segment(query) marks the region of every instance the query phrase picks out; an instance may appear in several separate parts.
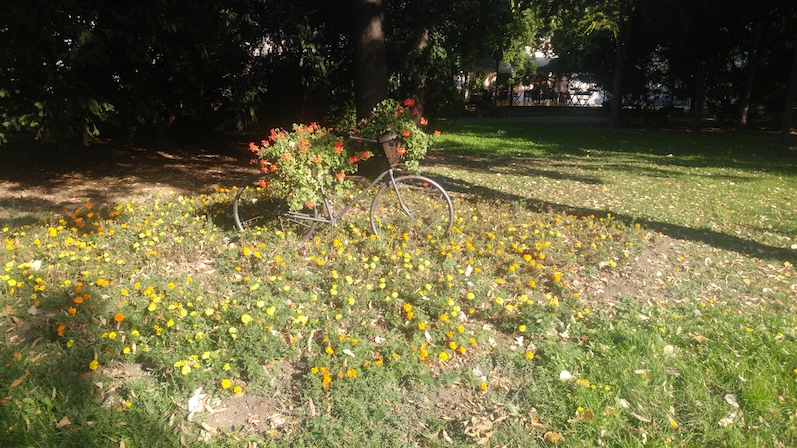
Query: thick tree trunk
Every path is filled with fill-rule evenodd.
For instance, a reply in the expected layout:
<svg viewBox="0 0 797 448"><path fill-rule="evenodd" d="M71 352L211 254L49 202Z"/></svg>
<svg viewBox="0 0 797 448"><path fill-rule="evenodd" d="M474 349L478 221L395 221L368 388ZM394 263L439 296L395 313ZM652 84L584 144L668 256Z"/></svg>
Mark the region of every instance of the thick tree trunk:
<svg viewBox="0 0 797 448"><path fill-rule="evenodd" d="M692 103L691 130L696 133L701 133L703 113L704 109L706 86L706 64L703 62L698 62L695 77L694 96Z"/></svg>
<svg viewBox="0 0 797 448"><path fill-rule="evenodd" d="M795 49L790 74L782 123L780 135L781 139L784 143L788 142L791 132L791 128L793 117L793 112L795 101L797 98L797 37L795 40Z"/></svg>
<svg viewBox="0 0 797 448"><path fill-rule="evenodd" d="M358 118L364 118L368 116L375 105L387 98L388 91L385 40L383 25L384 16L383 7L383 0L354 0L354 30L353 34L355 46L354 65L354 85L356 110Z"/></svg>
<svg viewBox="0 0 797 448"><path fill-rule="evenodd" d="M612 98L610 113L610 123L614 128L619 124L620 116L620 112L622 108L622 77L625 69L625 65L627 50L631 36L633 17L635 10L635 5L633 0L631 0L628 10L628 18L623 27L623 22L625 14L624 7L624 2L620 2L620 30L617 36L615 72L613 77Z"/></svg>
<svg viewBox="0 0 797 448"><path fill-rule="evenodd" d="M745 88L740 98L739 109L739 115L737 123L737 130L741 131L747 128L750 102L756 74L756 67L758 60L758 52L761 33L761 24L755 24L748 54L748 63L746 71L746 81Z"/></svg>
<svg viewBox="0 0 797 448"><path fill-rule="evenodd" d="M610 114L610 122L611 126L615 127L619 125L620 112L622 107L622 72L624 69L625 56L624 58L624 46L622 40L618 37L616 56L616 60L615 71L613 79L612 94Z"/></svg>

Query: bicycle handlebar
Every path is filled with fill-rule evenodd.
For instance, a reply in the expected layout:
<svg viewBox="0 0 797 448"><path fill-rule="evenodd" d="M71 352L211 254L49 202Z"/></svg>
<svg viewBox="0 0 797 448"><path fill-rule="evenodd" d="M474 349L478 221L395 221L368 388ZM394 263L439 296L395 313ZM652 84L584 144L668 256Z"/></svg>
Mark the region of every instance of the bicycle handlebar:
<svg viewBox="0 0 797 448"><path fill-rule="evenodd" d="M394 133L386 134L381 136L377 139L372 139L356 136L350 135L349 138L350 139L375 143L383 144L390 141L397 139L398 135Z"/></svg>

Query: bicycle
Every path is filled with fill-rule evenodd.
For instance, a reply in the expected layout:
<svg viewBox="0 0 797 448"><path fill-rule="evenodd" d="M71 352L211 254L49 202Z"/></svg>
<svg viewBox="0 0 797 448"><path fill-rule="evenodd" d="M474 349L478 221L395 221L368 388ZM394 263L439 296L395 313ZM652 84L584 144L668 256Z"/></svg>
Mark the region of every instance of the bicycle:
<svg viewBox="0 0 797 448"><path fill-rule="evenodd" d="M236 227L242 232L262 221L278 222L280 231L300 237L303 243L308 241L319 224L335 225L339 219L349 211L370 191L379 185L379 189L373 197L369 211L371 227L375 235L388 232L396 233L405 240L414 239L434 239L447 235L453 226L454 212L452 201L445 189L436 182L426 177L413 175L395 175L401 159L397 151L399 137L395 134L387 134L375 140L352 135L350 139L380 144L389 165L388 169L384 171L336 214L332 202L322 187L319 191L322 203L320 208L317 203L300 211L288 209L287 193L271 191L258 185L269 175L260 173L249 178L236 193L233 205L233 215Z"/></svg>

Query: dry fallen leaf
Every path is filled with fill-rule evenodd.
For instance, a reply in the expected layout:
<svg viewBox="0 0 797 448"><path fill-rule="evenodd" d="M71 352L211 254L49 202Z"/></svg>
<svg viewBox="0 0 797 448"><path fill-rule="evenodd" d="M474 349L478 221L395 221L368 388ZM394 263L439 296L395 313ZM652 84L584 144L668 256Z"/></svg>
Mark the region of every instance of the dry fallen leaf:
<svg viewBox="0 0 797 448"><path fill-rule="evenodd" d="M645 423L649 423L652 421L648 418L647 418L635 413L632 413L633 416L639 420Z"/></svg>
<svg viewBox="0 0 797 448"><path fill-rule="evenodd" d="M16 361L20 361L22 357L22 355L20 351L15 351L13 355L13 359Z"/></svg>
<svg viewBox="0 0 797 448"><path fill-rule="evenodd" d="M29 374L30 373L26 371L22 376L13 381L12 382L9 387L14 388L20 385L25 379Z"/></svg>
<svg viewBox="0 0 797 448"><path fill-rule="evenodd" d="M706 336L700 335L695 335L694 338L696 341L702 343L708 341L708 339Z"/></svg>
<svg viewBox="0 0 797 448"><path fill-rule="evenodd" d="M56 424L56 428L60 429L60 428L64 427L72 425L71 424L71 422L67 416L63 416Z"/></svg>
<svg viewBox="0 0 797 448"><path fill-rule="evenodd" d="M531 417L532 428L536 430L541 430L545 429L544 423L543 425L541 421L536 415L532 414Z"/></svg>
<svg viewBox="0 0 797 448"><path fill-rule="evenodd" d="M564 439L563 438L562 436L555 432L546 432L543 437L544 441L553 443L557 443Z"/></svg>

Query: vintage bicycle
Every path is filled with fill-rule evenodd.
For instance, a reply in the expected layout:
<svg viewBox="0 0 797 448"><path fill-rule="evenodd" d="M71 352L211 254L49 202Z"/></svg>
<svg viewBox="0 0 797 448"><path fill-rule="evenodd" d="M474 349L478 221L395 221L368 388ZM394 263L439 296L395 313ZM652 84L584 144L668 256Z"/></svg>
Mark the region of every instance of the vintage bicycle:
<svg viewBox="0 0 797 448"><path fill-rule="evenodd" d="M287 235L294 235L306 243L320 224L335 225L344 215L355 207L365 195L376 189L369 210L371 228L375 235L393 233L406 240L433 240L447 235L452 227L454 219L454 208L450 197L443 187L433 180L423 176L403 174L399 171L401 156L398 152L398 134L388 134L375 139L353 136L348 137L353 140L380 144L389 167L384 171L345 206L337 212L323 188L319 191L322 203L304 207L301 211L291 210L288 206L290 191L280 191L260 186L268 174L259 173L251 177L237 190L233 204L233 215L236 226L241 232L253 227L275 227ZM318 173L318 175L332 175L329 173Z"/></svg>

